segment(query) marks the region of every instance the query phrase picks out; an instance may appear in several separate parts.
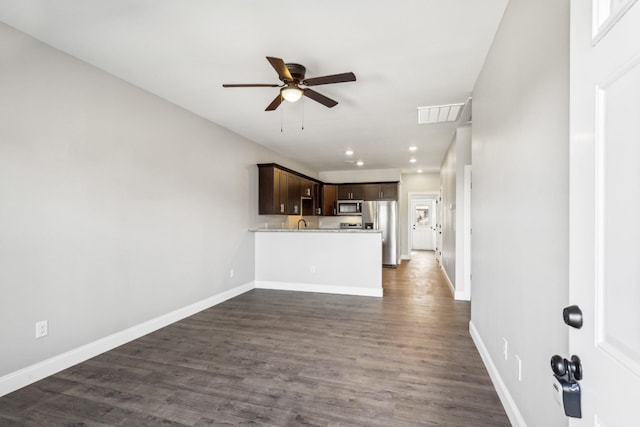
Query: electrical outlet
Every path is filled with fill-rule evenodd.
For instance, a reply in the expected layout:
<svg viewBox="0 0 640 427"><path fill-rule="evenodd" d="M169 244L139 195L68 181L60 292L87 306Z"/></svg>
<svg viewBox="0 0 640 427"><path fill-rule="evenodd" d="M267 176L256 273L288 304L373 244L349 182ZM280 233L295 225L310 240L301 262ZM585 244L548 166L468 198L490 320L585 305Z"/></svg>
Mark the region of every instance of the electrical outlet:
<svg viewBox="0 0 640 427"><path fill-rule="evenodd" d="M502 338L503 342L503 351L504 359L507 360L508 360L508 341L504 337Z"/></svg>
<svg viewBox="0 0 640 427"><path fill-rule="evenodd" d="M229 277L232 278L234 277L234 271L232 268L229 273Z"/></svg>
<svg viewBox="0 0 640 427"><path fill-rule="evenodd" d="M517 364L517 375L518 381L522 382L522 361L518 355L515 355L515 357Z"/></svg>
<svg viewBox="0 0 640 427"><path fill-rule="evenodd" d="M35 338L40 338L48 335L48 323L47 319L42 321L36 322L35 327Z"/></svg>

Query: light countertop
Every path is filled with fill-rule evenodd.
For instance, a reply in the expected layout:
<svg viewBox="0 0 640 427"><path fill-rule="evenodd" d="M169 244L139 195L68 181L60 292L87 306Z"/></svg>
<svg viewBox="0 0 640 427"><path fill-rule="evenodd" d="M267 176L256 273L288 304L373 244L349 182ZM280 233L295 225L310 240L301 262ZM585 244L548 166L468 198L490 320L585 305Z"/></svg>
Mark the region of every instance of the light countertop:
<svg viewBox="0 0 640 427"><path fill-rule="evenodd" d="M323 228L319 229L303 228L299 229L279 228L252 228L248 231L255 232L291 232L314 233L381 233L381 230L363 229L327 229Z"/></svg>

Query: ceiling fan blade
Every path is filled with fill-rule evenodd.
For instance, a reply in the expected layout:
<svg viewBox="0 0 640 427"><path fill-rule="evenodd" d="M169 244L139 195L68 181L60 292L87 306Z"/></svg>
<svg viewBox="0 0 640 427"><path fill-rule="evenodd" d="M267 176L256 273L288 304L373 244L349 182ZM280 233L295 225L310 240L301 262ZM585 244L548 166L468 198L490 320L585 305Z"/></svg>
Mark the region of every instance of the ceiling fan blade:
<svg viewBox="0 0 640 427"><path fill-rule="evenodd" d="M303 84L307 86L312 86L328 84L345 82L356 81L356 77L353 72L344 73L324 76L307 79L303 81Z"/></svg>
<svg viewBox="0 0 640 427"><path fill-rule="evenodd" d="M265 110L266 111L272 111L278 108L282 102L282 97L280 93L279 93L277 97L269 104Z"/></svg>
<svg viewBox="0 0 640 427"><path fill-rule="evenodd" d="M293 79L285 63L282 59L273 57L268 57L267 55L267 59L276 71L278 73L279 79L283 81L287 80L292 81Z"/></svg>
<svg viewBox="0 0 640 427"><path fill-rule="evenodd" d="M304 89L304 95L324 105L329 108L331 108L338 104L338 102L319 93L311 89Z"/></svg>
<svg viewBox="0 0 640 427"><path fill-rule="evenodd" d="M226 87L278 87L281 85L275 84L224 84L221 86Z"/></svg>

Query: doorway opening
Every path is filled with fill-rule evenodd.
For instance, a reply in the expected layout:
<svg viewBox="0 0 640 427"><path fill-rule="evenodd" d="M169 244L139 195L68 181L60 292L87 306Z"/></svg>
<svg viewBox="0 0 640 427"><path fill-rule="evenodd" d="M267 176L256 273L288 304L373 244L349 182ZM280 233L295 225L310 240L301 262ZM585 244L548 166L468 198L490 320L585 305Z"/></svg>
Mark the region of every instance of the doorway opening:
<svg viewBox="0 0 640 427"><path fill-rule="evenodd" d="M410 261L412 252L417 251L437 251L437 229L438 225L437 204L436 202L438 195L437 193L409 193L408 199L407 238L407 251Z"/></svg>

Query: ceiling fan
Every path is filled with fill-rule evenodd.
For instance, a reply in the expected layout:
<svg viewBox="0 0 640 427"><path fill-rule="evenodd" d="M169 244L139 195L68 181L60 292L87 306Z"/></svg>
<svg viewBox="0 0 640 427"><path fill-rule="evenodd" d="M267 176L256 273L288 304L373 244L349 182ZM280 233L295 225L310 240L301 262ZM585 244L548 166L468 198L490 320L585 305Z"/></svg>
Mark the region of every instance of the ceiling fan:
<svg viewBox="0 0 640 427"><path fill-rule="evenodd" d="M279 78L284 84L223 84L223 87L281 87L280 92L276 98L268 105L265 111L273 111L281 104L283 99L291 102L295 102L300 99L303 95L330 108L334 107L338 102L304 86L313 86L354 81L356 80L354 73L350 72L305 79L306 68L302 65L294 63L285 63L282 59L273 57L266 57L278 74Z"/></svg>

